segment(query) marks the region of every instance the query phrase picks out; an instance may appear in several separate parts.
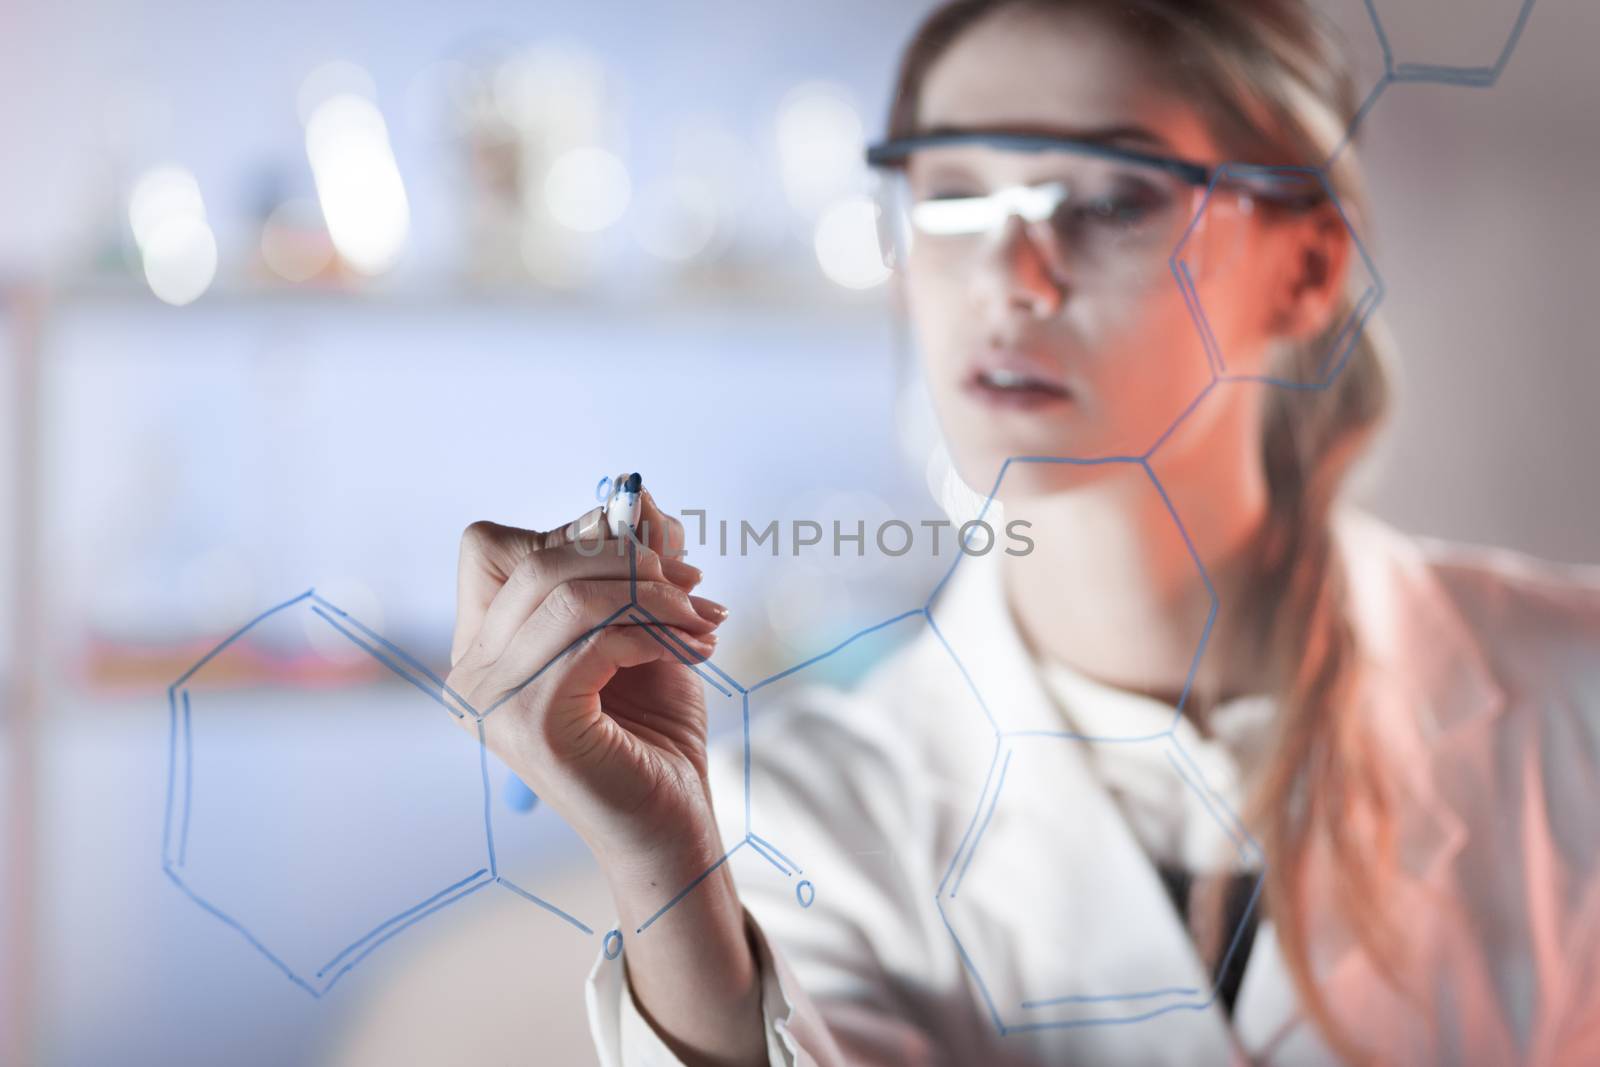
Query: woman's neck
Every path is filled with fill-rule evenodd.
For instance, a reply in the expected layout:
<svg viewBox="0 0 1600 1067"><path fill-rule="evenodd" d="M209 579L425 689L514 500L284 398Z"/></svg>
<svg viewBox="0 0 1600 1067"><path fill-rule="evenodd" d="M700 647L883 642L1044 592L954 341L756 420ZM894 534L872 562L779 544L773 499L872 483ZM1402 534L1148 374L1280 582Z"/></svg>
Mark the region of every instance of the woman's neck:
<svg viewBox="0 0 1600 1067"><path fill-rule="evenodd" d="M1214 603L1194 559L1198 554L1220 602L1231 605L1248 583L1255 562L1253 545L1267 513L1266 483L1256 476L1218 485L1216 477L1158 461L1151 463L1171 502L1171 511L1142 467L1118 465L1090 485L1005 504L1006 520L1028 519L1034 547L1027 555L1004 557L1005 586L1011 609L1027 643L1043 658L1062 662L1102 682L1176 702L1183 690ZM1265 674L1257 652L1221 640L1214 627L1195 679L1188 710L1262 687ZM1173 511L1183 520L1182 532L1173 519Z"/></svg>

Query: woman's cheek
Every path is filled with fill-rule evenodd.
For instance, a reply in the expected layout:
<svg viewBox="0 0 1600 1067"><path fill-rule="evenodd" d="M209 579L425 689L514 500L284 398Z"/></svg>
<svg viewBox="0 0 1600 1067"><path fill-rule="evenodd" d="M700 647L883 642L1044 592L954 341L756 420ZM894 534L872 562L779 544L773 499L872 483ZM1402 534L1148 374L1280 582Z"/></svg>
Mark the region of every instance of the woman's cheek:
<svg viewBox="0 0 1600 1067"><path fill-rule="evenodd" d="M1210 366L1185 310L1175 310L1151 301L1101 323L1103 329L1083 370L1102 449L1107 453L1139 454L1151 446L1210 381Z"/></svg>

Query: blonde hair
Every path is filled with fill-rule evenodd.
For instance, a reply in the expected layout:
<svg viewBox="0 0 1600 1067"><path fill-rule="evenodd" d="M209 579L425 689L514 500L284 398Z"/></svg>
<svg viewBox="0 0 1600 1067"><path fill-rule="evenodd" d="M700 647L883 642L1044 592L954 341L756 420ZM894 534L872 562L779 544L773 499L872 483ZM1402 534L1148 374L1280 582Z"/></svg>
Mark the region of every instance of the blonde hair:
<svg viewBox="0 0 1600 1067"><path fill-rule="evenodd" d="M1325 842L1340 883L1340 904L1359 942L1391 985L1403 993L1403 943L1384 912L1383 881L1394 854L1392 804L1370 733L1352 703L1356 647L1345 604L1345 577L1334 547L1332 516L1338 492L1384 416L1390 400L1387 336L1369 317L1337 375L1322 389L1267 388L1260 445L1270 502L1256 558L1262 561L1244 595L1223 607L1219 632L1265 650L1279 707L1270 752L1254 781L1243 818L1262 843L1267 865L1265 907L1274 917L1282 954L1304 1007L1332 1047L1350 1061L1366 1061L1370 1054L1337 1024L1315 981L1310 958L1305 870L1315 843ZM951 0L929 13L903 53L888 117L890 138L916 133L918 100L927 71L957 38L980 19L1002 8L1090 12L1153 50L1206 120L1230 162L1320 167L1346 216L1357 225L1366 217L1365 189L1353 151L1345 147L1330 165L1356 115L1359 100L1339 41L1305 0ZM1314 383L1359 298L1347 276L1346 289L1325 332L1308 343L1279 345L1267 373L1284 381ZM1220 879L1198 888L1196 935L1212 956L1222 944Z"/></svg>

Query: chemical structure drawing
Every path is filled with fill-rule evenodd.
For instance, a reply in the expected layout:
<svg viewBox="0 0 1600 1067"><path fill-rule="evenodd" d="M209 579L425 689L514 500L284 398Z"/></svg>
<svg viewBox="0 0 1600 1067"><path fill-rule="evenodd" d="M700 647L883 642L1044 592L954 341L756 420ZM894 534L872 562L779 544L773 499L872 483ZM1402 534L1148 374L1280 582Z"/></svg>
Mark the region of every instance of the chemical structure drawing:
<svg viewBox="0 0 1600 1067"><path fill-rule="evenodd" d="M1210 973L1188 958L1142 957L1117 925L1087 923L1080 910L1064 902L1092 897L1096 877L1079 866L1065 865L1043 880L1035 866L1020 868L995 857L994 850L1026 848L1044 832L1060 852L1098 861L1097 847L1126 848L1125 838L1107 842L1092 823L1095 818L1115 819L1117 814L1101 797L1074 793L1073 818L1061 819L1013 797L1016 792L1037 794L1036 781L1087 782L1080 742L1052 742L1041 737L1005 741L991 767L988 794L973 813L976 831L951 860L935 896L938 911L999 1034L1138 1022L1176 1011L1207 1009L1219 997L1219 982L1241 946L1266 877L1263 853L1218 793L1203 780L1198 767L1175 736L1126 743L1158 749L1176 780L1203 806L1229 844L1238 867L1250 875L1250 893L1243 915L1225 932L1225 952ZM987 970L1018 962L980 958L976 933L993 905L1003 906L1026 921L1031 934L1021 953L1068 944L1111 962L1117 973L1097 973L1093 992L1041 990L1014 1003L999 1003L984 976ZM1144 923L1178 922L1162 887L1154 878L1122 883L1116 914L1135 915ZM974 894L982 902L969 922L968 911Z"/></svg>
<svg viewBox="0 0 1600 1067"><path fill-rule="evenodd" d="M629 542L630 602L578 637L530 677L480 711L417 658L311 589L263 612L218 643L168 688L169 738L162 863L167 878L194 903L240 935L258 953L314 998L325 994L378 947L429 916L493 884L533 904L589 937L595 927L501 873L495 843L493 794L483 726L487 719L562 658L621 617L643 628L725 700L740 702L748 747L748 700L750 691L712 663L679 644L665 625L638 602L635 548ZM305 611L426 697L475 734L475 762L461 782L471 787L482 845L481 866L446 887L382 919L317 967L313 948L304 960L291 958L231 903L196 886L190 870L190 825L196 808L196 720L205 721L204 706L192 693L196 677L228 649L271 620L292 611ZM746 834L718 860L684 886L632 932L642 934L735 853L747 847L795 882L797 904L809 908L817 891L797 863L747 825ZM624 932L612 929L603 936L603 951L610 960L621 955ZM308 911L289 905L273 917L285 927L305 922ZM233 872L244 879L246 866L234 863ZM782 675L756 683L757 690Z"/></svg>
<svg viewBox="0 0 1600 1067"><path fill-rule="evenodd" d="M305 992L320 998L380 946L427 917L491 885L498 885L590 936L594 929L568 912L500 874L495 847L487 752L482 742L482 718L423 663L311 589L264 611L214 646L168 688L169 738L161 865L167 878L200 908L220 920ZM438 783L412 813L440 833L459 836L462 868L443 887L412 885L395 906L396 883L422 877L397 860L409 848L402 833L375 833L357 817L339 821L351 805L335 797L292 820L273 819L270 812L250 809L248 826L221 826L209 819L206 798L225 788L237 796L292 802L293 793L334 776L350 776L379 761L336 758L340 739L322 718L315 729L329 747L319 752L291 753L267 767L271 730L238 753L206 746L207 726L214 716L230 715L242 696L205 689L206 668L223 662L230 650L275 624L303 614L303 623L347 643L430 699L386 710L385 730L409 730L426 743L427 763ZM298 882L283 869L305 851L302 836L318 832L336 836L351 864L345 878L319 884L317 869L298 870ZM393 775L363 779L366 791L396 800L421 794L416 779L403 782ZM336 929L319 930L314 919L331 909L340 917L367 912L360 936L351 941ZM477 737L444 720L440 709L459 720L472 714ZM348 907L329 909L330 895L350 898ZM362 793L350 780L339 780L335 788ZM232 845L233 836L251 842L249 849Z"/></svg>
<svg viewBox="0 0 1600 1067"><path fill-rule="evenodd" d="M1242 384L1307 393L1327 389L1345 369L1386 290L1375 265L1329 182L1329 173L1388 86L1412 81L1486 88L1497 83L1530 17L1534 0L1522 0L1498 56L1486 66L1422 64L1397 58L1382 16L1385 0L1363 0L1383 54L1384 72L1360 105L1338 144L1320 167L1265 167L1231 161L1217 168L1194 219L1168 258L1173 280L1184 297L1209 366L1209 381L1148 447L1136 454L1091 457L1014 456L1004 461L978 515L989 513L1012 464L1119 465L1140 470L1183 540L1211 602L1173 717L1166 729L1129 736L1080 734L1067 730L1013 730L991 709L974 669L982 651L954 647L940 623L940 598L966 554L959 552L922 604L856 631L824 651L748 686L678 642L663 623L637 602L633 547L629 545L631 600L494 703L477 710L423 663L311 590L271 608L223 640L169 687L168 776L161 863L167 876L192 902L227 925L300 988L319 998L382 944L424 919L493 883L526 900L588 937L596 928L499 873L483 723L557 661L610 624L638 624L704 682L709 700L740 709L743 755L743 833L732 846L631 931L609 930L601 938L603 957L613 961L624 953L626 936L641 936L708 877L746 847L794 885L795 907L811 907L819 890L779 843L759 834L752 804L752 697L874 634L902 623L926 624L958 670L993 734L987 772L964 834L933 891L936 906L992 1022L1001 1034L1089 1025L1130 1024L1175 1011L1204 1009L1217 998L1215 983L1181 975L1146 987L1135 981L1088 996L1041 990L1016 1004L995 1003L984 975L984 962L971 955L962 940L962 891L980 883L997 847L988 831L1006 822L1008 784L1040 771L1036 760L1070 758L1073 747L1106 743L1149 745L1160 750L1177 781L1203 807L1242 864L1261 871L1244 916L1229 934L1219 972L1232 957L1265 879L1265 854L1175 734L1220 608L1216 590L1179 514L1152 464L1162 446L1218 387ZM289 609L306 610L476 733L475 803L480 804L482 857L474 870L383 918L319 965L290 962L226 903L191 885L189 825L195 809L195 722L204 718L190 683L207 664L258 624ZM1243 373L1231 368L1199 294L1190 241L1220 182L1235 178L1319 185L1349 230L1355 255L1351 268L1365 271L1366 283L1329 334L1327 345L1297 377Z"/></svg>

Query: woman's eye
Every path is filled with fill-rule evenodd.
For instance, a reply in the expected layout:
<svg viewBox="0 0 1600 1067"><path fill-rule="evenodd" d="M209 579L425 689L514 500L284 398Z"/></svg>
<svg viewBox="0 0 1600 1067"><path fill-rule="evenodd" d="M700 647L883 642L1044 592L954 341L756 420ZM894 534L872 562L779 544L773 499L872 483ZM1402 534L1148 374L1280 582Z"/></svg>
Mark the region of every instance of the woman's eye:
<svg viewBox="0 0 1600 1067"><path fill-rule="evenodd" d="M1123 227L1138 225L1167 207L1167 198L1156 189L1137 183L1108 193L1079 201L1073 209L1075 218L1087 223Z"/></svg>
<svg viewBox="0 0 1600 1067"><path fill-rule="evenodd" d="M1091 221L1125 225L1140 221L1147 212L1146 206L1138 201L1113 198L1102 198L1082 206L1083 214Z"/></svg>

